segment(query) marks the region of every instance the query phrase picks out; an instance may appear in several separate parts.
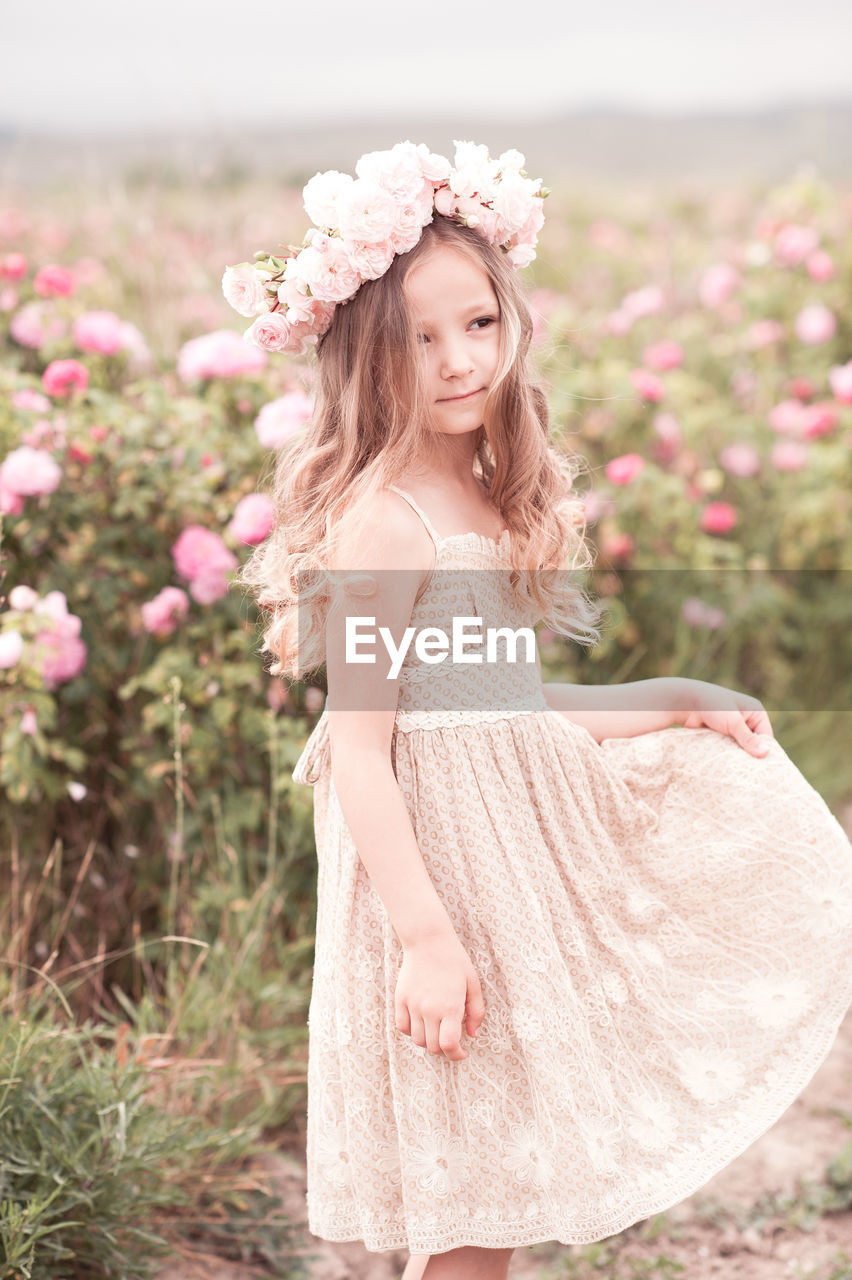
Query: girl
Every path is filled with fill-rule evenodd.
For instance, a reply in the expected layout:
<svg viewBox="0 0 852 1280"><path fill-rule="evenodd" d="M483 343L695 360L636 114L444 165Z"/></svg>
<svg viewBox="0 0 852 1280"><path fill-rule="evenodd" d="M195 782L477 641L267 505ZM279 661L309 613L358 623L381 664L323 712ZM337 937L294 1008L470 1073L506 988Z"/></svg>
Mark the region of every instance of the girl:
<svg viewBox="0 0 852 1280"><path fill-rule="evenodd" d="M254 322L248 336L273 350L302 351L316 339L319 378L315 412L303 435L279 455L275 480L276 528L243 570L269 617L263 650L277 655L272 671L300 679L326 662L328 702L292 774L314 789L318 868L316 952L308 1025L307 1202L310 1231L330 1241L362 1240L369 1251L411 1250L404 1277L505 1277L515 1246L598 1241L687 1198L759 1137L790 1106L827 1055L852 997L852 850L842 828L778 743L760 701L744 693L680 677L597 688L543 683L538 659L519 662L510 642L541 620L588 645L598 638L599 607L566 578L591 562L573 482L579 465L549 444L547 406L526 365L532 322L516 274L533 256L545 192L525 174L517 151L492 161L484 148L458 143L454 164L408 142L359 160L357 178L319 173L305 188L305 207L316 224L300 247L225 271L225 295ZM448 645L454 624L507 629L479 660Z"/></svg>

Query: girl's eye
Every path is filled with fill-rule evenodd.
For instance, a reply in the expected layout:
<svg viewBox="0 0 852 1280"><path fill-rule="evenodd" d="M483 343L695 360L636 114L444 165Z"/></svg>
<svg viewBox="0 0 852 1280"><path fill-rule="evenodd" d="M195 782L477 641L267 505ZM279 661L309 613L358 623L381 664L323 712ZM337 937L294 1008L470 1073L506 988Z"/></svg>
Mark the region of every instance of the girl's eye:
<svg viewBox="0 0 852 1280"><path fill-rule="evenodd" d="M472 323L479 325L488 326L495 323L495 317L481 317L477 319Z"/></svg>

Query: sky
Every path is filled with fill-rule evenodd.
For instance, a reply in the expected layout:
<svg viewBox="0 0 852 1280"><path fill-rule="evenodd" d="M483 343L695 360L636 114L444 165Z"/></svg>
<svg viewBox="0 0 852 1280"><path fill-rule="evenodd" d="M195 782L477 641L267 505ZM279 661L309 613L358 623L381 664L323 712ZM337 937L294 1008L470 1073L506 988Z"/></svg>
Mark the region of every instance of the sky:
<svg viewBox="0 0 852 1280"><path fill-rule="evenodd" d="M852 5L846 0L808 0L807 4L774 0L715 0L711 6L683 0L611 0L598 5L567 0L430 0L421 6L405 0L299 0L239 0L73 0L5 0L3 23L3 72L0 81L0 129L67 134L167 128L205 128L225 135L234 127L336 122L405 112L443 116L456 111L532 120L579 108L616 107L652 112L724 111L852 98Z"/></svg>

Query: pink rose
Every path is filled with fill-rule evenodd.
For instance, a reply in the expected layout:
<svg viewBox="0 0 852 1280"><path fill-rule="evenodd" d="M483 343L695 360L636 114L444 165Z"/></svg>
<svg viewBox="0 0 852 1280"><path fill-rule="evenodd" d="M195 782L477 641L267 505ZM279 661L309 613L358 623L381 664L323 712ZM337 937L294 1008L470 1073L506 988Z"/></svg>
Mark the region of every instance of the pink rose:
<svg viewBox="0 0 852 1280"><path fill-rule="evenodd" d="M37 603L39 598L36 592L31 588L23 584L20 584L13 588L9 594L9 603L12 608L17 611L26 611L32 609Z"/></svg>
<svg viewBox="0 0 852 1280"><path fill-rule="evenodd" d="M49 453L24 445L8 454L0 467L0 477L5 488L20 497L35 496L52 493L59 485L62 475L61 469Z"/></svg>
<svg viewBox="0 0 852 1280"><path fill-rule="evenodd" d="M352 242L347 244L347 251L350 262L354 270L365 280L377 279L386 272L397 251L392 242L388 241L376 243Z"/></svg>
<svg viewBox="0 0 852 1280"><path fill-rule="evenodd" d="M643 457L636 453L629 453L610 460L605 467L605 475L610 482L619 485L629 484L644 469L645 461Z"/></svg>
<svg viewBox="0 0 852 1280"><path fill-rule="evenodd" d="M13 252L0 256L0 278L12 281L19 281L25 277L27 270L27 261L23 254Z"/></svg>
<svg viewBox="0 0 852 1280"><path fill-rule="evenodd" d="M807 439L812 439L832 434L837 426L837 412L831 401L820 401L803 407L802 418L802 435Z"/></svg>
<svg viewBox="0 0 852 1280"><path fill-rule="evenodd" d="M784 326L778 321L774 319L762 319L752 323L745 336L745 345L752 350L764 348L783 339L785 335Z"/></svg>
<svg viewBox="0 0 852 1280"><path fill-rule="evenodd" d="M2 468L0 468L0 514L15 516L22 514L24 509L24 501L22 497L10 489L4 484L2 476Z"/></svg>
<svg viewBox="0 0 852 1280"><path fill-rule="evenodd" d="M682 603L681 614L689 626L696 627L707 627L711 629L717 629L724 623L726 616L724 611L714 606L709 606L699 598L689 597Z"/></svg>
<svg viewBox="0 0 852 1280"><path fill-rule="evenodd" d="M730 474L740 477L749 477L755 474L760 470L761 461L759 452L751 445L743 442L734 442L724 447L719 454L720 465Z"/></svg>
<svg viewBox="0 0 852 1280"><path fill-rule="evenodd" d="M513 169L508 169L503 173L503 177L495 191L491 206L499 217L504 234L504 238L508 238L521 231L531 214L535 184Z"/></svg>
<svg viewBox="0 0 852 1280"><path fill-rule="evenodd" d="M452 217L456 211L457 205L456 194L447 186L442 186L435 191L434 198L434 205L437 213L447 217Z"/></svg>
<svg viewBox="0 0 852 1280"><path fill-rule="evenodd" d="M264 447L275 449L282 447L291 436L302 428L313 412L313 402L303 391L296 389L262 406L254 424L259 441Z"/></svg>
<svg viewBox="0 0 852 1280"><path fill-rule="evenodd" d="M806 270L811 279L821 282L831 279L835 274L836 268L833 260L829 254L822 250L818 250L808 256L806 260Z"/></svg>
<svg viewBox="0 0 852 1280"><path fill-rule="evenodd" d="M226 596L229 588L228 580L222 571L211 569L200 574L190 582L189 593L196 602L203 605L211 604Z"/></svg>
<svg viewBox="0 0 852 1280"><path fill-rule="evenodd" d="M430 152L425 144L420 143L415 147L423 176L432 183L438 183L445 182L448 178L452 168L450 161L442 155Z"/></svg>
<svg viewBox="0 0 852 1280"><path fill-rule="evenodd" d="M648 285L629 293L623 298L619 309L625 312L635 320L653 314L659 313L664 308L664 295L660 286L654 285Z"/></svg>
<svg viewBox="0 0 852 1280"><path fill-rule="evenodd" d="M184 529L172 547L172 553L177 572L186 579L193 580L212 572L220 574L236 568L238 563L236 557L226 546L218 534L199 525L190 525Z"/></svg>
<svg viewBox="0 0 852 1280"><path fill-rule="evenodd" d="M795 331L800 340L807 345L818 345L832 338L836 331L837 323L834 315L823 303L813 303L807 305L800 310L795 321Z"/></svg>
<svg viewBox="0 0 852 1280"><path fill-rule="evenodd" d="M770 451L770 462L776 470L784 472L794 472L802 469L807 460L808 452L808 446L799 441L790 440L777 442Z"/></svg>
<svg viewBox="0 0 852 1280"><path fill-rule="evenodd" d="M63 336L67 327L65 321L54 313L49 304L42 302L31 302L26 304L10 318L10 334L18 344L33 349L39 349L49 341Z"/></svg>
<svg viewBox="0 0 852 1280"><path fill-rule="evenodd" d="M716 534L723 534L729 532L738 522L737 512L731 504L723 501L716 501L706 505L701 515L700 526L705 532Z"/></svg>
<svg viewBox="0 0 852 1280"><path fill-rule="evenodd" d="M386 242L394 226L396 215L395 203L387 193L375 184L359 178L343 191L339 205L339 229L344 241Z"/></svg>
<svg viewBox="0 0 852 1280"><path fill-rule="evenodd" d="M224 296L229 305L244 317L253 317L269 310L270 302L265 282L271 278L271 272L248 263L242 263L233 267L227 267L222 278L222 288Z"/></svg>
<svg viewBox="0 0 852 1280"><path fill-rule="evenodd" d="M802 430L804 421L803 412L804 407L798 399L786 399L773 406L768 415L768 423L775 432L783 434L798 434Z"/></svg>
<svg viewBox="0 0 852 1280"><path fill-rule="evenodd" d="M89 383L89 373L87 368L75 359L53 360L44 371L42 378L44 390L50 395L56 397L67 395L72 392L75 387L85 391Z"/></svg>
<svg viewBox="0 0 852 1280"><path fill-rule="evenodd" d="M339 205L342 195L353 182L352 176L334 170L316 173L306 185L302 191L304 207L310 219L317 227L335 229L339 226Z"/></svg>
<svg viewBox="0 0 852 1280"><path fill-rule="evenodd" d="M643 399L650 402L658 402L665 398L666 391L663 382L654 374L643 368L635 368L630 371L630 379L633 385Z"/></svg>
<svg viewBox="0 0 852 1280"><path fill-rule="evenodd" d="M24 645L22 635L16 630L9 629L0 633L0 669L9 669L18 663L24 651Z"/></svg>
<svg viewBox="0 0 852 1280"><path fill-rule="evenodd" d="M33 287L36 293L43 297L69 296L73 294L75 286L75 278L73 272L63 267L52 264L40 268L33 279Z"/></svg>
<svg viewBox="0 0 852 1280"><path fill-rule="evenodd" d="M255 545L263 541L270 534L274 521L274 507L270 498L265 494L253 493L242 498L237 504L232 518L228 526L229 532L240 542L250 545Z"/></svg>
<svg viewBox="0 0 852 1280"><path fill-rule="evenodd" d="M172 633L179 622L187 616L189 608L189 598L182 589L172 586L166 586L150 601L142 604L141 610L144 627L149 633L164 636Z"/></svg>
<svg viewBox="0 0 852 1280"><path fill-rule="evenodd" d="M307 284L312 294L322 301L333 302L344 301L352 297L361 284L361 277L350 261L346 246L340 238L331 238L325 252L320 252L311 245L299 254L299 275ZM353 239L384 240L388 237L353 236Z"/></svg>
<svg viewBox="0 0 852 1280"><path fill-rule="evenodd" d="M671 339L664 339L644 347L642 355L642 363L646 368L656 371L665 371L676 368L682 365L684 357L684 350L681 344Z"/></svg>
<svg viewBox="0 0 852 1280"><path fill-rule="evenodd" d="M20 724L20 730L23 735L33 736L37 731L37 718L32 708L28 708L22 713Z"/></svg>
<svg viewBox="0 0 852 1280"><path fill-rule="evenodd" d="M122 322L116 314L107 310L82 312L75 320L72 327L72 338L81 350L109 356L121 350L123 346Z"/></svg>
<svg viewBox="0 0 852 1280"><path fill-rule="evenodd" d="M222 377L234 377L256 372L264 368L268 361L264 351L244 340L242 336L230 329L223 329L188 340L181 348L178 355L178 374L183 382ZM262 321L268 317L258 317Z"/></svg>
<svg viewBox="0 0 852 1280"><path fill-rule="evenodd" d="M787 266L797 266L818 247L819 237L814 228L799 224L789 223L780 227L775 235L773 246L774 256L779 264Z"/></svg>
<svg viewBox="0 0 852 1280"><path fill-rule="evenodd" d="M46 413L51 409L51 402L40 393L29 387L24 387L12 396L12 403L16 408L27 411Z"/></svg>
<svg viewBox="0 0 852 1280"><path fill-rule="evenodd" d="M634 539L627 533L619 531L603 537L601 545L601 550L605 555L614 559L619 558L624 558L632 554L635 549Z"/></svg>
<svg viewBox="0 0 852 1280"><path fill-rule="evenodd" d="M828 375L831 391L837 401L843 404L852 404L852 359L844 365L831 367Z"/></svg>
<svg viewBox="0 0 852 1280"><path fill-rule="evenodd" d="M654 432L663 442L675 445L680 443L682 439L682 430L679 422L673 413L659 412L653 418L652 425Z"/></svg>
<svg viewBox="0 0 852 1280"><path fill-rule="evenodd" d="M244 340L264 351L293 352L295 345L294 325L279 310L258 316L250 327L245 331Z"/></svg>
<svg viewBox="0 0 852 1280"><path fill-rule="evenodd" d="M31 663L39 672L46 686L51 689L60 683L72 679L81 673L85 665L88 648L79 637L81 623L78 617L66 613L52 619L50 627L37 632L33 644Z"/></svg>
<svg viewBox="0 0 852 1280"><path fill-rule="evenodd" d="M712 265L705 269L700 279L698 289L699 297L703 306L707 308L715 308L721 306L730 296L740 283L740 276L738 271L731 265L725 262L721 262Z"/></svg>
<svg viewBox="0 0 852 1280"><path fill-rule="evenodd" d="M414 144L400 141L387 151L374 151L361 156L356 165L357 178L381 189L397 204L413 201L418 195L423 185L424 177L420 157Z"/></svg>

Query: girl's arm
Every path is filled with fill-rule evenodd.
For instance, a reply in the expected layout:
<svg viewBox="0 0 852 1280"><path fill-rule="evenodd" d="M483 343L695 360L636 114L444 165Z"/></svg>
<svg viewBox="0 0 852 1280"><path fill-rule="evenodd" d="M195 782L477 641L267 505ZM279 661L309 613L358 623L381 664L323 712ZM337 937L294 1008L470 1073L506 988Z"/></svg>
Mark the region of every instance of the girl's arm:
<svg viewBox="0 0 852 1280"><path fill-rule="evenodd" d="M689 682L679 677L649 679L618 685L580 685L562 682L549 682L542 685L548 706L589 731L598 743L609 737L630 737L682 723L692 705L685 687ZM541 675L541 663L536 642L536 662Z"/></svg>
<svg viewBox="0 0 852 1280"><path fill-rule="evenodd" d="M371 530L363 530L347 554L346 564L337 564L343 580L353 586L363 573L375 579L376 591L366 596L337 591L328 615L326 662L329 694L328 709L332 780L344 818L360 858L404 947L439 936L457 940L455 929L424 865L404 796L397 781L391 762L391 743L399 691L399 678L387 679L389 661L386 648L379 638L379 627L387 627L397 647L410 620L417 591L434 558L433 547L417 517L391 495L381 493ZM375 635L377 643L358 642L359 654L375 654L375 664L347 661L345 624L347 616L362 618L361 636Z"/></svg>
<svg viewBox="0 0 852 1280"><path fill-rule="evenodd" d="M757 755L765 754L767 748L758 735L774 736L768 716L759 700L749 695L707 682L683 677L664 677L608 686L589 686L555 682L542 685L548 705L589 731L598 743L610 737L630 737L676 725L692 728L708 727L731 737L745 749ZM541 665L536 644L536 663L541 674Z"/></svg>

